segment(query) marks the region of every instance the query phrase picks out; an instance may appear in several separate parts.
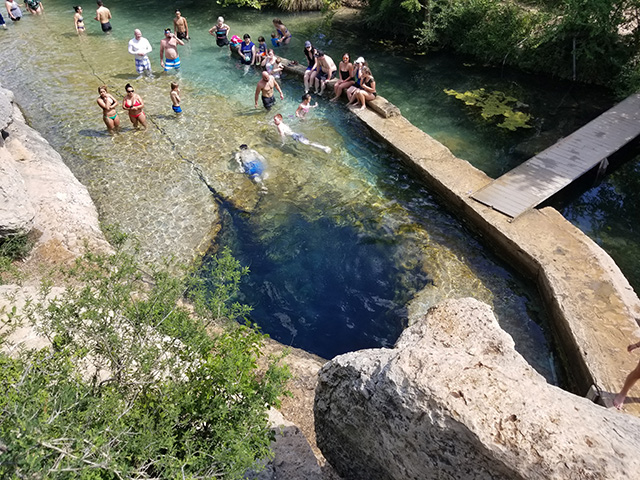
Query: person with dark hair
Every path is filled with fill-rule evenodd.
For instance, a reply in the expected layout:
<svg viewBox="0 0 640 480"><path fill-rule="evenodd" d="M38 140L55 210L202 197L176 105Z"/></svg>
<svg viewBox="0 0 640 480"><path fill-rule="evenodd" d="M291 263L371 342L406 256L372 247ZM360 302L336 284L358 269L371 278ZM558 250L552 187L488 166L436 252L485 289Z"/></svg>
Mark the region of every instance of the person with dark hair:
<svg viewBox="0 0 640 480"><path fill-rule="evenodd" d="M318 104L317 102L313 105L310 104L311 98L311 94L305 93L302 97L301 102L298 107L295 113L296 117L304 119L307 114L311 108L317 108Z"/></svg>
<svg viewBox="0 0 640 480"><path fill-rule="evenodd" d="M165 36L161 41L160 46L160 54L161 64L166 72L172 69L178 70L180 67L180 60L177 49L177 45L184 45L184 42L172 33L170 27L164 30Z"/></svg>
<svg viewBox="0 0 640 480"><path fill-rule="evenodd" d="M106 85L101 85L98 89L99 96L97 100L98 105L103 109L103 120L109 132L112 132L120 126L120 120L116 110L118 103L116 99L109 93Z"/></svg>
<svg viewBox="0 0 640 480"><path fill-rule="evenodd" d="M310 41L306 41L305 46L303 52L307 60L308 65L303 78L304 84L304 89L306 94L309 91L312 83L311 74L315 71L313 70L316 61L317 49L313 47Z"/></svg>
<svg viewBox="0 0 640 480"><path fill-rule="evenodd" d="M267 55L267 50L268 52L266 41L264 37L259 35L258 40L257 52L256 61L256 65L260 65L263 61L264 59Z"/></svg>
<svg viewBox="0 0 640 480"><path fill-rule="evenodd" d="M134 89L131 84L126 84L125 89L127 94L123 101L123 108L128 111L130 119L135 129L140 125L146 129L147 125L146 120L146 116L143 110L144 104L140 95L134 93Z"/></svg>
<svg viewBox="0 0 640 480"><path fill-rule="evenodd" d="M84 22L82 7L80 6L74 6L75 13L74 16L74 24L76 31L78 34L82 33L86 33L86 28Z"/></svg>
<svg viewBox="0 0 640 480"><path fill-rule="evenodd" d="M239 151L235 155L235 159L239 166L241 171L246 174L257 184L261 186L261 192L266 193L267 189L263 182L268 177L268 173L266 171L266 159L259 153L255 150L249 149L246 144L242 144Z"/></svg>
<svg viewBox="0 0 640 480"><path fill-rule="evenodd" d="M96 11L96 15L95 20L100 22L102 31L105 33L111 32L112 28L110 21L112 17L110 11L107 7L106 8L101 0L97 0L98 7Z"/></svg>
<svg viewBox="0 0 640 480"><path fill-rule="evenodd" d="M274 18L272 22L276 29L279 45L288 45L291 40L292 35L287 28L282 22L279 18Z"/></svg>
<svg viewBox="0 0 640 480"><path fill-rule="evenodd" d="M241 61L244 65L253 65L256 60L256 49L255 45L251 40L250 34L245 33L243 37L243 42L240 47Z"/></svg>
<svg viewBox="0 0 640 480"><path fill-rule="evenodd" d="M183 40L189 40L188 24L186 18L182 16L180 11L178 8L175 12L175 17L173 21L174 26L174 30L178 39Z"/></svg>
<svg viewBox="0 0 640 480"><path fill-rule="evenodd" d="M44 6L40 0L25 0L25 6L28 11L32 14L39 14L43 13L44 9Z"/></svg>
<svg viewBox="0 0 640 480"><path fill-rule="evenodd" d="M354 93L350 99L348 105L353 104L357 100L360 104L360 110L364 110L366 107L366 101L371 101L375 99L377 95L376 90L376 86L374 78L368 66L362 66L362 76L359 88Z"/></svg>
<svg viewBox="0 0 640 480"><path fill-rule="evenodd" d="M315 77L315 93L321 95L323 94L327 81L332 79L336 72L337 68L332 58L321 51L318 51L316 60L317 74Z"/></svg>
<svg viewBox="0 0 640 480"><path fill-rule="evenodd" d="M349 53L345 53L343 56L341 61L338 66L338 71L339 77L338 81L334 85L334 97L330 99L333 102L337 101L340 97L343 91L343 90L347 89L354 84L353 75L353 65L350 61Z"/></svg>

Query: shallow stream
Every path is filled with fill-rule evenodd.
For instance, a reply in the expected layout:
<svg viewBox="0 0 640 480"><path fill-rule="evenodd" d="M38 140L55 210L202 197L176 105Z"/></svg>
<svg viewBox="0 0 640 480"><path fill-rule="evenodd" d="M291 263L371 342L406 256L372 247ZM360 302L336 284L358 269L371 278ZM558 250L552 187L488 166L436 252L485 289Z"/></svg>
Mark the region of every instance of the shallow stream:
<svg viewBox="0 0 640 480"><path fill-rule="evenodd" d="M111 1L114 32L104 36L93 19L94 4L84 5L88 34L78 38L73 28L73 11L67 2L47 0L45 17L29 17L0 34L7 54L1 62L0 83L13 90L30 123L48 139L90 191L104 221L136 233L148 260L173 255L184 261L222 224L217 243L228 246L251 271L241 299L255 308L251 318L275 339L327 357L355 349L392 345L406 323L406 305L419 289L422 309L443 299L472 296L492 305L502 326L512 335L521 354L550 381L556 382L553 355L543 332L546 318L534 287L498 260L443 207L383 145L378 144L342 104L333 105L322 98L304 122L292 117L303 89L298 79L282 78L284 97L270 114L252 106L258 72L238 66L207 32L222 12L234 33L270 36L272 13L235 10L223 12L195 2L178 2L189 23L192 40L179 49L183 66L178 76L160 73L158 50L164 27L172 27L173 9L159 9L156 2ZM533 150L550 143L596 115L611 102L604 96L583 106L562 84L543 88L536 79L517 74L511 76L440 54L408 59L402 51L388 52L380 45L361 38L335 21L333 28L322 22L320 13L281 16L295 39L278 53L302 61L302 44L307 37L338 60L343 50L366 57L378 79L378 89L412 121L489 174L496 175L523 160ZM481 122L477 114L442 92L444 88L474 88L478 85L510 92L536 112L533 129L512 133ZM120 102L129 81L145 101L150 129L135 132L121 110L122 133L107 135L96 100L98 86L105 83ZM255 185L238 172L232 156L242 142L258 150L269 160L268 194L260 196ZM126 45L137 27L155 48L150 56L155 78L138 80ZM281 143L270 120L279 111L294 130L333 149L330 155L299 144ZM170 109L169 82L181 83L183 115L177 118ZM227 200L220 216L211 189Z"/></svg>

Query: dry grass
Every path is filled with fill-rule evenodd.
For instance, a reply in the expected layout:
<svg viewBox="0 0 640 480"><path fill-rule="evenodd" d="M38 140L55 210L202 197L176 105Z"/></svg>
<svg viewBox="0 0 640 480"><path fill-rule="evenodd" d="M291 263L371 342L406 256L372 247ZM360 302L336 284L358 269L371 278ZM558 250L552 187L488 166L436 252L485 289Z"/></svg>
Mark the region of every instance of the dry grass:
<svg viewBox="0 0 640 480"><path fill-rule="evenodd" d="M325 4L324 0L278 0L278 7L283 10L288 11L314 11L321 10Z"/></svg>

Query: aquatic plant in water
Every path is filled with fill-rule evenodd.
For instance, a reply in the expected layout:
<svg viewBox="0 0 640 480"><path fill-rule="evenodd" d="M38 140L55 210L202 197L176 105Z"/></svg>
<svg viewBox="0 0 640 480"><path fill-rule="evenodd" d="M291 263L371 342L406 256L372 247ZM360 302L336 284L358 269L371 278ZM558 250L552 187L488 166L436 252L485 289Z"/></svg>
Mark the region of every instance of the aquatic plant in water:
<svg viewBox="0 0 640 480"><path fill-rule="evenodd" d="M463 101L466 105L476 107L481 109L481 116L486 120L493 120L497 117L502 117L502 122L497 124L498 127L514 131L518 128L532 128L528 123L531 118L530 114L515 110L521 103L517 99L499 91L488 92L483 88L462 93L452 89L444 89L445 93L458 99Z"/></svg>

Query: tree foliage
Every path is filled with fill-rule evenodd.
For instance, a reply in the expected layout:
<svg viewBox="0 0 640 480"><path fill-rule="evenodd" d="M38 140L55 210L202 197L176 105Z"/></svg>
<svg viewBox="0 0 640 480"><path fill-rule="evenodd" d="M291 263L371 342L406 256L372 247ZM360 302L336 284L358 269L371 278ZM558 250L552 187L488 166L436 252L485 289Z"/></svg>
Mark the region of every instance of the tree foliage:
<svg viewBox="0 0 640 480"><path fill-rule="evenodd" d="M569 78L632 89L640 87L639 57L640 35L640 0L525 0L518 2L499 0L370 0L366 15L368 25L384 32L385 36L405 40L415 37L423 47L445 47L494 63L507 63L529 70Z"/></svg>
<svg viewBox="0 0 640 480"><path fill-rule="evenodd" d="M68 280L63 294L53 297L50 283L43 283L39 297L28 304L21 320L32 322L52 346L36 351L23 350L14 356L0 355L0 441L8 450L0 455L0 478L70 478L93 479L149 478L240 478L245 470L269 455L270 434L265 413L270 405L278 406L289 371L275 358L269 359L268 366L259 370L257 362L263 337L253 327L229 321L244 318L249 309L232 301L241 277L248 272L225 250L213 264L210 283L190 269L172 275L167 264L160 268L139 265L132 254L124 252L125 235L116 240L116 253L110 256L87 254L66 274ZM226 328L214 335L210 331L214 321L228 320ZM194 300L194 309L184 303L185 297Z"/></svg>

